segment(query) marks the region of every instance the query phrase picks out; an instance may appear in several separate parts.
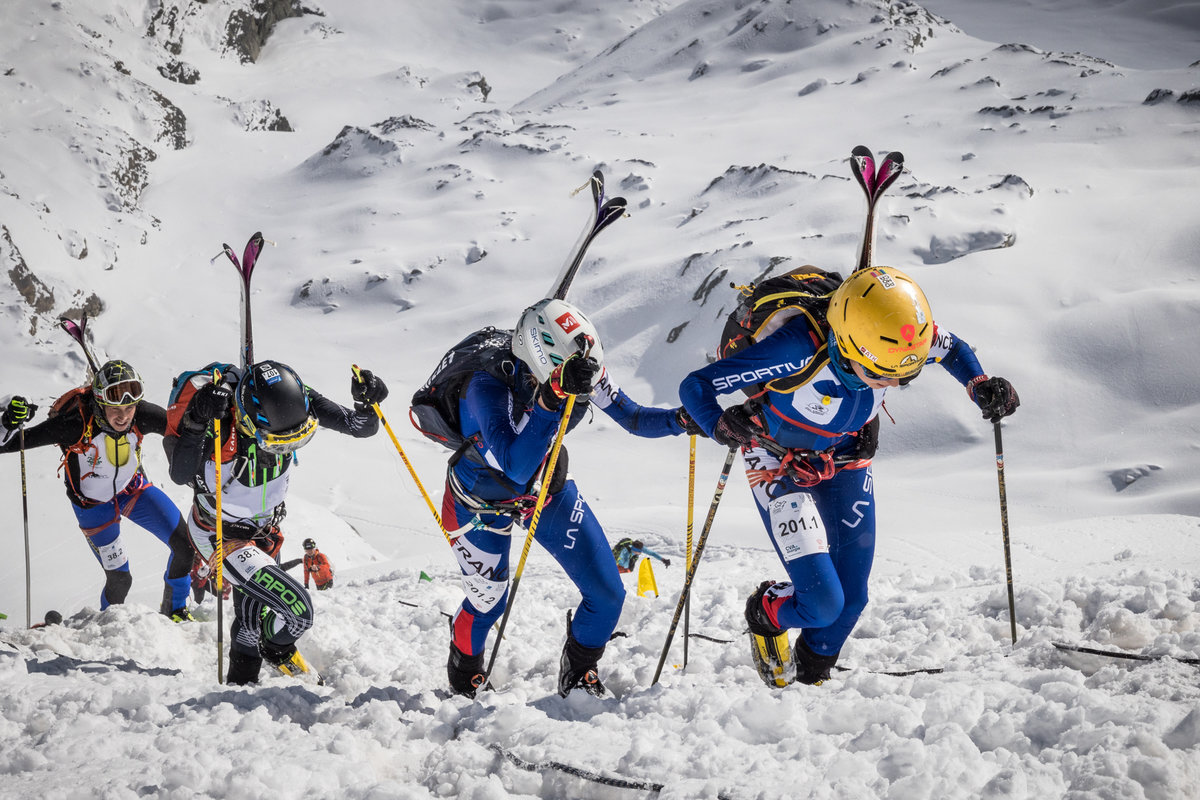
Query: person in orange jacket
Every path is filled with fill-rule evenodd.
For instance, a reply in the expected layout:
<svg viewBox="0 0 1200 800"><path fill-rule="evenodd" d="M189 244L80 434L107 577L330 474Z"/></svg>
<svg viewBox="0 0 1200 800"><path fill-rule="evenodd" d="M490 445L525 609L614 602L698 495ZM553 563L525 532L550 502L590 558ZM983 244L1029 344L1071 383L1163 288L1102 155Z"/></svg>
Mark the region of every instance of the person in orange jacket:
<svg viewBox="0 0 1200 800"><path fill-rule="evenodd" d="M315 540L308 538L303 543L305 553L304 558L304 586L308 589L310 574L317 590L325 590L332 587L334 571L327 557L316 548Z"/></svg>

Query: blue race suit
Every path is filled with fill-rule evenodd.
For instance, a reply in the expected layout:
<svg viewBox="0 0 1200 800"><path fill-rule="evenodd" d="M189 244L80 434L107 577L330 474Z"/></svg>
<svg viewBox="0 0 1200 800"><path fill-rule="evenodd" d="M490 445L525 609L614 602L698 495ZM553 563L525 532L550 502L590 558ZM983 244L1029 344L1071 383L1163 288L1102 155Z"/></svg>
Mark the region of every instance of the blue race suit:
<svg viewBox="0 0 1200 800"><path fill-rule="evenodd" d="M535 479L554 441L562 411L548 411L536 402L536 387L525 365L518 361L513 387L481 370L473 375L459 403L462 434L470 440L465 452L451 461L441 515L462 573L466 597L452 622L454 646L467 655L482 654L488 631L504 612L508 597L512 524L528 527ZM561 566L583 596L570 627L575 640L585 647L602 647L615 629L626 595L609 545L595 514L566 474L565 447L560 453L546 504L539 518L535 539ZM629 433L649 438L682 434L674 409L648 409L631 400L603 369L589 397L578 397L570 426L576 426L592 404L607 414Z"/></svg>
<svg viewBox="0 0 1200 800"><path fill-rule="evenodd" d="M887 388L873 389L860 381L838 352L830 334L824 340L815 335L804 316L797 316L767 337L744 350L687 375L678 390L686 411L711 436L723 410L716 397L819 366L809 381L792 392L771 391L770 383L760 399L758 418L772 441L791 452L781 455L758 445L742 450L747 476L763 522L791 583L775 585L764 604L771 622L780 628L803 628L803 640L817 655L836 655L848 638L868 600L867 583L874 558L875 516L870 454L859 454L858 432L879 413ZM927 361L941 363L964 387L984 373L968 344L935 326L934 339Z"/></svg>

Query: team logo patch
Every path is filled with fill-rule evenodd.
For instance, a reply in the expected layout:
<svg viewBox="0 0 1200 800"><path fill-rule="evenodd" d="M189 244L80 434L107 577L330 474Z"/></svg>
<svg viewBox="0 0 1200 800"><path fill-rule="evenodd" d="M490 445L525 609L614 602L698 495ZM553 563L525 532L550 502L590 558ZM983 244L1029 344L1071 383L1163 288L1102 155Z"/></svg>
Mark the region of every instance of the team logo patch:
<svg viewBox="0 0 1200 800"><path fill-rule="evenodd" d="M574 317L571 312L566 312L554 320L566 333L569 333L581 325Z"/></svg>

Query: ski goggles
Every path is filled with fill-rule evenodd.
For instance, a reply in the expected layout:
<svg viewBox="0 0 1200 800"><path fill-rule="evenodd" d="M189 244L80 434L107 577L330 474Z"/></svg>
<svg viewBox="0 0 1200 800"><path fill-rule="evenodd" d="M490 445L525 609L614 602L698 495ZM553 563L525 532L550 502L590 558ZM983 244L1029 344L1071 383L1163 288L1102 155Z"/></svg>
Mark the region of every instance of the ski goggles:
<svg viewBox="0 0 1200 800"><path fill-rule="evenodd" d="M143 399L143 386L141 380L131 379L116 382L100 388L96 392L97 402L103 405L112 406L127 406L136 404Z"/></svg>
<svg viewBox="0 0 1200 800"><path fill-rule="evenodd" d="M318 428L318 422L314 416L308 416L304 422L291 430L277 433L251 427L258 445L263 450L274 455L282 455L294 452L308 443Z"/></svg>

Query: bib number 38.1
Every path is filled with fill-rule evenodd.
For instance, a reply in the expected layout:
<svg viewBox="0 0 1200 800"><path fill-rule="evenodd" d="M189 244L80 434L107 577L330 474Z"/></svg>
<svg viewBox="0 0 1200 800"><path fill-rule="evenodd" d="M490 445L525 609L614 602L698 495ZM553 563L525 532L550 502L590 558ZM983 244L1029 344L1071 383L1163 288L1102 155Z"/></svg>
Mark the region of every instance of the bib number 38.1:
<svg viewBox="0 0 1200 800"><path fill-rule="evenodd" d="M772 536L785 562L813 554L830 552L825 527L812 496L801 493L793 493L772 500L769 509Z"/></svg>

